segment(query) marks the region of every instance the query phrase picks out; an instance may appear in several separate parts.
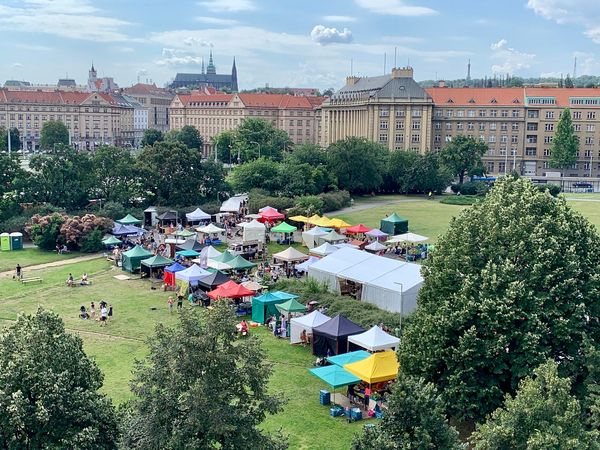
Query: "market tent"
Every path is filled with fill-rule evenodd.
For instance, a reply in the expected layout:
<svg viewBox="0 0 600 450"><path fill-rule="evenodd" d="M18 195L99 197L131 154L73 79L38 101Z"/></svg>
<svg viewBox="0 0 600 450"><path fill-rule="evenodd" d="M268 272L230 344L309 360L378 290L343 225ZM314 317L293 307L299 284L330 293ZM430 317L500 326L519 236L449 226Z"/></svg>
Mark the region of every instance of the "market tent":
<svg viewBox="0 0 600 450"><path fill-rule="evenodd" d="M296 299L299 297L298 295L289 293L284 291L272 291L272 293L285 301L285 300Z"/></svg>
<svg viewBox="0 0 600 450"><path fill-rule="evenodd" d="M366 246L365 245L365 250L372 252L379 252L387 249L387 247L383 244L378 241L375 241L370 244Z"/></svg>
<svg viewBox="0 0 600 450"><path fill-rule="evenodd" d="M262 213L268 211L277 211L277 209L273 207L269 206L266 206L259 209L259 213Z"/></svg>
<svg viewBox="0 0 600 450"><path fill-rule="evenodd" d="M347 237L338 233L334 230L333 230L331 231L325 235L316 237L315 242L320 245L326 242L332 244L341 243L345 241Z"/></svg>
<svg viewBox="0 0 600 450"><path fill-rule="evenodd" d="M397 268L367 282L363 286L361 300L372 303L385 310L400 313L404 315L411 313L417 308L417 297L424 280L421 274L421 265L414 263L401 263ZM379 259L384 257L375 256Z"/></svg>
<svg viewBox="0 0 600 450"><path fill-rule="evenodd" d="M308 275L320 283L325 283L332 292L340 293L340 287L337 274L342 271L358 264L373 256L366 252L350 248L342 248L326 256L319 261L309 267Z"/></svg>
<svg viewBox="0 0 600 450"><path fill-rule="evenodd" d="M164 279L165 284L172 286L176 286L175 273L186 269L186 267L176 262L171 265L167 267L165 267L164 272Z"/></svg>
<svg viewBox="0 0 600 450"><path fill-rule="evenodd" d="M220 208L220 212L240 213L243 203L248 201L248 196L246 194L234 196L230 198L223 202Z"/></svg>
<svg viewBox="0 0 600 450"><path fill-rule="evenodd" d="M360 361L344 365L344 367L347 371L358 377L363 381L370 384L392 380L398 377L399 365L396 352L392 351L386 351L373 354L369 357Z"/></svg>
<svg viewBox="0 0 600 450"><path fill-rule="evenodd" d="M122 254L122 270L133 272L139 269L141 264L141 261L150 257L154 255L151 252L138 245L128 251Z"/></svg>
<svg viewBox="0 0 600 450"><path fill-rule="evenodd" d="M264 224L261 223L256 220L252 220L251 222L243 223L239 225L243 228L243 234L242 238L243 242L258 241L264 243L265 241L266 228Z"/></svg>
<svg viewBox="0 0 600 450"><path fill-rule="evenodd" d="M233 270L247 270L252 268L256 266L256 264L249 261L244 258L240 255L239 255L234 258L224 263L226 264Z"/></svg>
<svg viewBox="0 0 600 450"><path fill-rule="evenodd" d="M198 284L199 280L205 277L210 275L211 273L203 269L199 265L194 264L186 269L182 271L176 272L175 277L176 281L180 281L192 285Z"/></svg>
<svg viewBox="0 0 600 450"><path fill-rule="evenodd" d="M276 306L278 304L286 302L286 299L276 295L271 292L267 292L252 299L252 321L259 323L264 324L268 318L272 315L279 317L280 313Z"/></svg>
<svg viewBox="0 0 600 450"><path fill-rule="evenodd" d="M308 218L307 224L308 223L314 225L316 225L316 222L320 220L321 218L319 215L315 214Z"/></svg>
<svg viewBox="0 0 600 450"><path fill-rule="evenodd" d="M299 215L295 216L289 217L289 221L290 220L295 222L304 223L308 222L309 219L306 217L302 215Z"/></svg>
<svg viewBox="0 0 600 450"><path fill-rule="evenodd" d="M337 243L339 244L334 244L335 247L339 249L346 248L356 249L360 248L356 245L349 243Z"/></svg>
<svg viewBox="0 0 600 450"><path fill-rule="evenodd" d="M348 385L356 384L360 383L360 379L340 366L334 365L330 365L328 366L320 367L309 370L310 373L316 376L334 389Z"/></svg>
<svg viewBox="0 0 600 450"><path fill-rule="evenodd" d="M387 243L399 243L403 242L416 243L425 241L429 239L429 238L412 232L408 232L403 234L395 235L389 239L388 239Z"/></svg>
<svg viewBox="0 0 600 450"><path fill-rule="evenodd" d="M347 340L349 336L363 332L363 328L341 315L337 315L325 323L318 326L313 329L313 354L320 356L331 356L341 354L347 352Z"/></svg>
<svg viewBox="0 0 600 450"><path fill-rule="evenodd" d="M309 267L313 264L320 260L321 259L314 256L310 256L307 260L301 263L296 265L295 267L298 272L307 272Z"/></svg>
<svg viewBox="0 0 600 450"><path fill-rule="evenodd" d="M279 260L287 262L292 262L306 260L308 257L308 255L303 253L292 247L288 247L288 248L284 250L273 255L273 258Z"/></svg>
<svg viewBox="0 0 600 450"><path fill-rule="evenodd" d="M186 240L183 243L176 246L178 250L193 250L199 252L203 251L203 246L193 238L191 238Z"/></svg>
<svg viewBox="0 0 600 450"><path fill-rule="evenodd" d="M319 227L315 227L311 229L302 233L302 239L305 245L309 248L315 247L315 238L317 237L326 235L328 233Z"/></svg>
<svg viewBox="0 0 600 450"><path fill-rule="evenodd" d="M280 304L276 304L276 308L278 309L280 313L291 313L306 312L307 307L299 302L295 299L290 299Z"/></svg>
<svg viewBox="0 0 600 450"><path fill-rule="evenodd" d="M343 367L348 364L363 360L371 356L370 352L363 350L359 350L325 358L329 363L337 365Z"/></svg>
<svg viewBox="0 0 600 450"><path fill-rule="evenodd" d="M329 221L331 227L338 228L338 229L351 227L352 226L343 220L338 218L334 218Z"/></svg>
<svg viewBox="0 0 600 450"><path fill-rule="evenodd" d="M367 350L373 352L389 349L394 349L398 346L400 339L385 332L379 326L375 325L370 329L363 333L349 337L347 342L354 344Z"/></svg>
<svg viewBox="0 0 600 450"><path fill-rule="evenodd" d="M211 215L206 213L202 209L198 208L195 209L195 210L189 213L186 213L186 218L188 222L198 222L211 219Z"/></svg>
<svg viewBox="0 0 600 450"><path fill-rule="evenodd" d="M377 240L385 238L389 235L388 234L378 229L375 228L370 231L364 234L367 236L372 237L377 239Z"/></svg>
<svg viewBox="0 0 600 450"><path fill-rule="evenodd" d="M267 209L259 213L261 217L259 220L262 222L268 221L269 222L273 222L277 220L283 220L285 219L285 215L281 213L279 213L276 209L270 208L272 209Z"/></svg>
<svg viewBox="0 0 600 450"><path fill-rule="evenodd" d="M192 261L201 265L201 267L207 267L208 259L215 258L223 254L211 246L207 246L200 249L200 254L198 258L192 260Z"/></svg>
<svg viewBox="0 0 600 450"><path fill-rule="evenodd" d="M368 232L372 230L372 228L368 227L361 223L357 225L350 227L349 226L346 230L347 233L352 234L363 234Z"/></svg>
<svg viewBox="0 0 600 450"><path fill-rule="evenodd" d="M114 236L110 236L102 240L102 243L107 246L111 246L118 245L122 243L123 242Z"/></svg>
<svg viewBox="0 0 600 450"><path fill-rule="evenodd" d="M323 227L331 227L333 226L331 221L332 220L325 216L322 216L314 222L315 225Z"/></svg>
<svg viewBox="0 0 600 450"><path fill-rule="evenodd" d="M212 291L208 292L208 296L213 299L224 298L239 298L244 297L251 296L255 293L231 280L223 284L222 284Z"/></svg>
<svg viewBox="0 0 600 450"><path fill-rule="evenodd" d="M281 223L274 227L270 230L271 232L280 233L286 233L284 234L292 233L297 230L297 227L291 225L285 222L281 222Z"/></svg>
<svg viewBox="0 0 600 450"><path fill-rule="evenodd" d="M168 211L158 216L157 218L161 223L164 222L171 222L176 221L178 216L177 216L176 212L172 211Z"/></svg>
<svg viewBox="0 0 600 450"><path fill-rule="evenodd" d="M149 277L152 273L152 270L162 268L168 266L173 263L173 261L160 255L155 255L155 256L142 260L140 270L144 272L148 273Z"/></svg>
<svg viewBox="0 0 600 450"><path fill-rule="evenodd" d="M198 252L194 250L179 250L181 251L177 251L176 254L177 255L188 258L194 258L198 256L199 256L199 252Z"/></svg>
<svg viewBox="0 0 600 450"><path fill-rule="evenodd" d="M230 277L224 273L220 271L216 271L200 279L198 282L199 287L205 290L211 290L215 289L219 286L229 281L230 281Z"/></svg>
<svg viewBox="0 0 600 450"><path fill-rule="evenodd" d="M242 282L241 285L250 290L256 292L264 288L265 287L261 285L255 281L245 281L247 282Z"/></svg>
<svg viewBox="0 0 600 450"><path fill-rule="evenodd" d="M381 220L380 225L380 230L390 235L394 235L408 232L408 219L403 218L398 216L395 212L389 216Z"/></svg>
<svg viewBox="0 0 600 450"><path fill-rule="evenodd" d="M307 332L311 336L313 328L318 326L330 320L330 317L327 316L316 310L308 314L297 318L292 318L290 321L290 343L293 344L302 342L301 338L301 334L303 330Z"/></svg>
<svg viewBox="0 0 600 450"><path fill-rule="evenodd" d="M111 234L115 236L120 236L133 235L142 234L146 231L133 225L116 224L111 230Z"/></svg>
<svg viewBox="0 0 600 450"><path fill-rule="evenodd" d="M188 238L192 236L195 236L195 233L187 229L182 229L184 230L178 230L173 234L178 237Z"/></svg>
<svg viewBox="0 0 600 450"><path fill-rule="evenodd" d="M225 233L226 230L218 227L215 225L211 223L209 225L197 228L197 232L198 231L205 234L212 234Z"/></svg>
<svg viewBox="0 0 600 450"><path fill-rule="evenodd" d="M334 246L334 245L327 243L325 243L321 245L310 250L310 253L319 256L326 256L331 254L339 250L340 249Z"/></svg>
<svg viewBox="0 0 600 450"><path fill-rule="evenodd" d="M125 225L138 225L142 223L142 221L136 218L130 214L127 214L126 216L121 219L115 221L118 223Z"/></svg>

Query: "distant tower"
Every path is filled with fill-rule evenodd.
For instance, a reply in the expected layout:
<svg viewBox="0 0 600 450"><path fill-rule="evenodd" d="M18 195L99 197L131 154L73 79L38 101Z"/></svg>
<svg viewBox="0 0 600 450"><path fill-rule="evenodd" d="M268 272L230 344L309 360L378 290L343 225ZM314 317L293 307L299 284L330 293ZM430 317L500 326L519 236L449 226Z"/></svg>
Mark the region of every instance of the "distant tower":
<svg viewBox="0 0 600 450"><path fill-rule="evenodd" d="M206 70L206 74L216 74L216 68L213 62L213 59L212 50L210 51L209 62Z"/></svg>
<svg viewBox="0 0 600 450"><path fill-rule="evenodd" d="M202 58L201 70L201 74L205 75L203 74L205 74L205 70L204 59Z"/></svg>
<svg viewBox="0 0 600 450"><path fill-rule="evenodd" d="M93 62L91 68L88 73L88 90L92 92L97 90L96 82L97 80L97 71L95 70Z"/></svg>
<svg viewBox="0 0 600 450"><path fill-rule="evenodd" d="M576 73L577 67L577 59L575 56L574 60L573 73L573 80L575 80L577 76L577 71Z"/></svg>
<svg viewBox="0 0 600 450"><path fill-rule="evenodd" d="M231 77L232 83L231 81L232 86L231 88L233 92L238 92L237 73L236 65L235 60L235 56L233 59L232 71L231 73Z"/></svg>
<svg viewBox="0 0 600 450"><path fill-rule="evenodd" d="M471 67L470 58L468 61L467 72L466 81L467 85L470 85L471 81Z"/></svg>

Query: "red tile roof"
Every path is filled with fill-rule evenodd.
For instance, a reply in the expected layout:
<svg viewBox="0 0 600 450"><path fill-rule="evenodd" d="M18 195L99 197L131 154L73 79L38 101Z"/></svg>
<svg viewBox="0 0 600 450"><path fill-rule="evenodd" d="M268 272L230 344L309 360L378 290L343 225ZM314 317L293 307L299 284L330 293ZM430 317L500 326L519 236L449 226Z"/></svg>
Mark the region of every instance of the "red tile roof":
<svg viewBox="0 0 600 450"><path fill-rule="evenodd" d="M431 96L436 106L441 106L445 105L452 106L491 106L495 105L502 106L515 106L524 104L524 88L435 88L425 88L427 93Z"/></svg>
<svg viewBox="0 0 600 450"><path fill-rule="evenodd" d="M44 104L54 104L58 105L63 104L79 105L86 101L91 96L95 93L75 91L58 91L60 90L50 91L35 90L29 91L16 91L5 89L0 89L0 102L7 103L21 103ZM107 93L97 93L102 99L112 105L118 104L113 97Z"/></svg>
<svg viewBox="0 0 600 450"><path fill-rule="evenodd" d="M149 95L153 94L158 95L170 95L170 92L166 89L157 87L155 84L150 84L138 83L128 88L125 88L124 91L129 94Z"/></svg>

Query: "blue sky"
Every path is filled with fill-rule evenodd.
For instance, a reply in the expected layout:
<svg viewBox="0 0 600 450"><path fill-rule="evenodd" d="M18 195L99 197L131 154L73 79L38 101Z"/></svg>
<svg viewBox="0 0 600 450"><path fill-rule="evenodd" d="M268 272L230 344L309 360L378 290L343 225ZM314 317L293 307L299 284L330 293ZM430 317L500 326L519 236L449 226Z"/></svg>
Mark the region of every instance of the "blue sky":
<svg viewBox="0 0 600 450"><path fill-rule="evenodd" d="M473 78L502 72L525 77L573 72L573 57L578 57L578 74L600 74L600 0L265 0L0 0L0 82L9 79L22 79L37 83L53 83L67 74L83 85L92 59L100 75L113 77L121 87L151 78L158 86L169 82L178 71L198 72L201 60L212 48L218 73L230 72L232 60L236 56L240 88L250 88L260 86L341 87L353 61L354 74L377 75L383 73L385 52L388 72L393 65L396 47L398 65L412 64L416 80L439 78L451 79L465 76L467 60L471 58Z"/></svg>

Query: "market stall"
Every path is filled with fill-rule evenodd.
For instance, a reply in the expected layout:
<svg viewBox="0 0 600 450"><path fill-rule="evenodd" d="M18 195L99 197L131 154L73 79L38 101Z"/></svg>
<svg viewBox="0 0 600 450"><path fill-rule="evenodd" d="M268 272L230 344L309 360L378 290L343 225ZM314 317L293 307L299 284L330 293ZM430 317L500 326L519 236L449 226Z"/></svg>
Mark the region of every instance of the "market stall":
<svg viewBox="0 0 600 450"><path fill-rule="evenodd" d="M148 258L153 256L153 253L149 251L138 245L133 248L123 253L122 254L122 270L126 271L131 272L137 271L141 265L141 261Z"/></svg>
<svg viewBox="0 0 600 450"><path fill-rule="evenodd" d="M186 269L175 273L175 277L177 285L181 285L186 289L188 285L192 286L196 286L201 279L205 277L210 275L212 273L202 269L199 265L194 264Z"/></svg>
<svg viewBox="0 0 600 450"><path fill-rule="evenodd" d="M164 278L163 280L165 284L174 287L176 284L175 273L186 269L186 267L176 262L164 268Z"/></svg>
<svg viewBox="0 0 600 450"><path fill-rule="evenodd" d="M192 250L197 252L201 252L203 250L203 246L194 238L188 238L190 239L186 239L182 244L176 245L177 250Z"/></svg>
<svg viewBox="0 0 600 450"><path fill-rule="evenodd" d="M230 277L226 274L220 271L215 271L208 276L201 278L198 282L198 286L202 289L206 291L210 291L215 289L219 286L230 281Z"/></svg>
<svg viewBox="0 0 600 450"><path fill-rule="evenodd" d="M361 223L361 224L356 225L346 228L346 233L349 234L364 234L372 230L372 228L368 227Z"/></svg>
<svg viewBox="0 0 600 450"><path fill-rule="evenodd" d="M278 304L286 302L286 299L271 292L267 292L252 299L252 321L263 324L265 324L269 317L272 316L279 317L280 313L276 306Z"/></svg>
<svg viewBox="0 0 600 450"><path fill-rule="evenodd" d="M363 350L359 350L332 356L326 358L329 363L344 367L345 365L363 360L371 356L370 352Z"/></svg>
<svg viewBox="0 0 600 450"><path fill-rule="evenodd" d="M196 208L195 210L189 213L186 213L186 219L188 223L192 223L210 221L211 219L211 215L205 212L201 209L200 208Z"/></svg>
<svg viewBox="0 0 600 450"><path fill-rule="evenodd" d="M212 291L208 292L209 297L214 300L221 298L227 298L236 299L251 296L255 293L254 292L238 284L233 281L229 281L217 287L217 288Z"/></svg>
<svg viewBox="0 0 600 450"><path fill-rule="evenodd" d="M285 219L285 215L279 212L275 209L273 208L269 208L271 209L266 209L262 211L259 211L259 215L261 216L258 220L261 222L267 222L272 223L276 221L281 221Z"/></svg>
<svg viewBox="0 0 600 450"><path fill-rule="evenodd" d="M151 278L152 276L157 270L162 269L172 264L173 261L160 255L156 255L149 258L142 260L140 268L141 272L147 274L147 276Z"/></svg>
<svg viewBox="0 0 600 450"><path fill-rule="evenodd" d="M373 241L373 242L369 244L364 247L365 250L370 252L371 253L379 253L383 251L387 250L387 246L383 244L378 241Z"/></svg>
<svg viewBox="0 0 600 450"><path fill-rule="evenodd" d="M291 299L279 304L275 305L277 309L280 313L285 315L289 317L292 314L303 313L307 311L307 307L299 302L295 299Z"/></svg>
<svg viewBox="0 0 600 450"><path fill-rule="evenodd" d="M288 263L303 261L309 258L309 256L303 253L292 247L288 247L288 248L284 250L273 255L273 259L281 261Z"/></svg>
<svg viewBox="0 0 600 450"><path fill-rule="evenodd" d="M243 228L242 241L247 242L257 241L263 243L265 242L266 226L255 219L249 222L242 223L238 225Z"/></svg>
<svg viewBox="0 0 600 450"><path fill-rule="evenodd" d="M398 375L399 365L396 352L387 350L382 352L375 353L364 359L356 362L344 365L344 369L359 378L366 383L371 384L384 382L396 379Z"/></svg>
<svg viewBox="0 0 600 450"><path fill-rule="evenodd" d="M340 234L334 230L333 230L328 233L324 235L315 238L315 244L322 245L323 243L336 244L343 243L347 239L346 236Z"/></svg>
<svg viewBox="0 0 600 450"><path fill-rule="evenodd" d="M168 227L177 223L178 216L176 212L174 211L168 211L158 216L157 219L160 225L163 229Z"/></svg>
<svg viewBox="0 0 600 450"><path fill-rule="evenodd" d="M311 249L315 247L316 243L315 241L318 237L326 235L328 232L319 227L314 227L309 230L302 232L302 238L304 245Z"/></svg>
<svg viewBox="0 0 600 450"><path fill-rule="evenodd" d="M300 317L290 319L290 343L293 344L302 343L302 332L305 331L309 341L312 337L313 329L318 326L330 320L330 317L327 316L316 310L310 313Z"/></svg>
<svg viewBox="0 0 600 450"><path fill-rule="evenodd" d="M110 236L102 240L102 243L106 246L117 246L121 244L123 242L114 236Z"/></svg>
<svg viewBox="0 0 600 450"><path fill-rule="evenodd" d="M394 349L398 346L400 339L387 333L377 325L376 325L363 333L352 336L348 338L349 348L358 347L363 348L371 352L375 352L390 349Z"/></svg>
<svg viewBox="0 0 600 450"><path fill-rule="evenodd" d="M320 260L321 259L314 256L309 256L307 260L299 264L298 265L297 263L295 267L298 272L308 272L308 268L313 264Z"/></svg>
<svg viewBox="0 0 600 450"><path fill-rule="evenodd" d="M253 268L257 265L249 261L244 258L240 255L238 255L225 263L229 266L229 270L233 270L238 271L248 270Z"/></svg>
<svg viewBox="0 0 600 450"><path fill-rule="evenodd" d="M207 267L208 260L214 258L219 257L222 253L211 246L205 246L200 250L200 254L198 258L192 260L192 262L197 263L201 265L201 267Z"/></svg>
<svg viewBox="0 0 600 450"><path fill-rule="evenodd" d="M218 256L211 258L207 259L207 266L219 270L229 270L230 266L227 263L232 260L237 256L226 250Z"/></svg>
<svg viewBox="0 0 600 450"><path fill-rule="evenodd" d="M339 250L340 249L333 245L328 243L325 243L317 247L311 248L309 254L314 255L322 257L327 256Z"/></svg>
<svg viewBox="0 0 600 450"><path fill-rule="evenodd" d="M293 233L297 230L297 227L291 225L285 222L281 222L280 224L271 228L270 233L278 233L282 234L282 238L277 240L278 243L283 244L290 244L294 241L293 237Z"/></svg>
<svg viewBox="0 0 600 450"><path fill-rule="evenodd" d="M377 241L385 239L388 237L388 234L378 229L375 228L370 231L365 233L365 236L375 239Z"/></svg>
<svg viewBox="0 0 600 450"><path fill-rule="evenodd" d="M380 230L390 235L395 235L408 232L408 219L403 218L399 216L395 213L394 213L389 216L381 220L380 225Z"/></svg>
<svg viewBox="0 0 600 450"><path fill-rule="evenodd" d="M124 225L138 225L142 223L142 221L136 218L130 214L127 214L126 216L121 219L114 221L117 223Z"/></svg>
<svg viewBox="0 0 600 450"><path fill-rule="evenodd" d="M338 315L313 329L313 343L312 341L313 354L320 356L331 356L341 354L347 352L347 340L349 336L361 333L365 331L362 327L358 325L341 315Z"/></svg>
<svg viewBox="0 0 600 450"><path fill-rule="evenodd" d="M146 231L133 225L116 224L112 229L110 233L115 236L121 236L140 235L144 234Z"/></svg>

